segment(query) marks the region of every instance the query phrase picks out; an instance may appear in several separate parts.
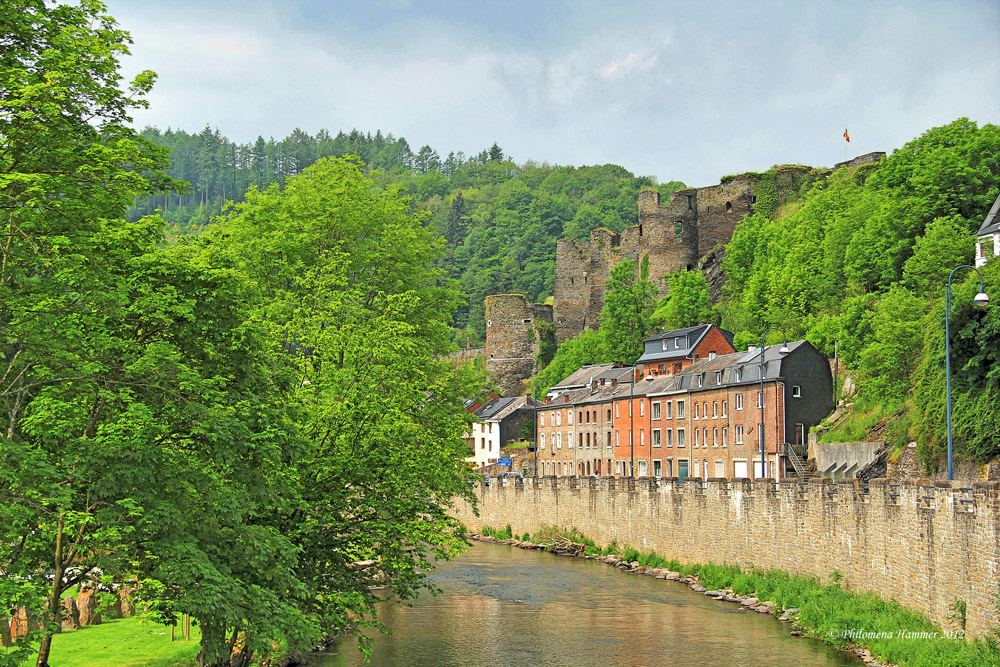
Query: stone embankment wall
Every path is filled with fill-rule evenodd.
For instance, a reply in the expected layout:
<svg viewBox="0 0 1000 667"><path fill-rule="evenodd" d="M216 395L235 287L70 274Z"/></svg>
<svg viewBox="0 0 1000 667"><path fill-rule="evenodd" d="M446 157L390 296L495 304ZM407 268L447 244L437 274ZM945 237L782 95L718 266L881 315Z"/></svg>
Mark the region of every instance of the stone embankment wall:
<svg viewBox="0 0 1000 667"><path fill-rule="evenodd" d="M535 532L544 526L576 528L602 546L615 542L684 562L737 564L743 567L781 570L826 581L836 569L850 590L873 592L886 599L892 598L949 629L949 606L959 599L967 604L966 631L971 638L984 636L1000 623L1000 482L981 482L970 485L910 480L899 484L875 479L867 488L852 480L834 484L817 480L809 484L714 480L656 481L638 480L631 489L628 480L555 478L525 479L523 485L509 482L478 487L479 516L464 502L455 507L455 514L470 530L511 525L515 533Z"/></svg>

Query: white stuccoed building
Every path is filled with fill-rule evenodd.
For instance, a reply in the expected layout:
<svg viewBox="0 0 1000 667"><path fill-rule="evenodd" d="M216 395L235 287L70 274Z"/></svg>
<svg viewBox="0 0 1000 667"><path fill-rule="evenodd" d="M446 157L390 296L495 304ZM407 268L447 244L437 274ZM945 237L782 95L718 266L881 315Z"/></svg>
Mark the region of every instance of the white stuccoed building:
<svg viewBox="0 0 1000 667"><path fill-rule="evenodd" d="M1000 256L1000 196L998 196L977 233L977 239L975 265L978 268L984 266L990 258Z"/></svg>

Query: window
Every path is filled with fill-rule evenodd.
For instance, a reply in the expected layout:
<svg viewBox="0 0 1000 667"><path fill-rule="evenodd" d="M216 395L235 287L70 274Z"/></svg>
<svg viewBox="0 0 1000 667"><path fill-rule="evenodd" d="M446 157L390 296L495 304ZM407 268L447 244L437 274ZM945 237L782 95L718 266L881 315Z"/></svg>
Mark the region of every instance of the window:
<svg viewBox="0 0 1000 667"><path fill-rule="evenodd" d="M677 419L681 419L685 418L685 400L677 400Z"/></svg>
<svg viewBox="0 0 1000 667"><path fill-rule="evenodd" d="M562 434L561 432L556 434L556 448L561 450L562 446Z"/></svg>
<svg viewBox="0 0 1000 667"><path fill-rule="evenodd" d="M796 385L792 387L792 397L795 398L801 398L802 394L801 390L801 386Z"/></svg>
<svg viewBox="0 0 1000 667"><path fill-rule="evenodd" d="M681 345L681 338L677 336L674 340L675 349L680 349Z"/></svg>
<svg viewBox="0 0 1000 667"><path fill-rule="evenodd" d="M677 430L677 447L686 447L685 429L681 428Z"/></svg>
<svg viewBox="0 0 1000 667"><path fill-rule="evenodd" d="M716 374L716 384L720 386L723 382L723 374L720 370Z"/></svg>
<svg viewBox="0 0 1000 667"><path fill-rule="evenodd" d="M619 431L615 430L615 447L619 447L620 446L619 435Z"/></svg>
<svg viewBox="0 0 1000 667"><path fill-rule="evenodd" d="M544 412L539 414L539 425L540 427L544 427L545 425L545 414Z"/></svg>
<svg viewBox="0 0 1000 667"><path fill-rule="evenodd" d="M584 445L584 435L582 432L578 434L578 445L581 449ZM588 437L589 439L589 434Z"/></svg>
<svg viewBox="0 0 1000 667"><path fill-rule="evenodd" d="M718 447L719 441L719 430L717 427L713 429L713 447Z"/></svg>
<svg viewBox="0 0 1000 667"><path fill-rule="evenodd" d="M718 418L718 401L714 401L713 404L713 408L712 412L713 414L713 418Z"/></svg>
<svg viewBox="0 0 1000 667"><path fill-rule="evenodd" d="M747 461L742 460L740 461L734 461L734 478L739 479L743 478L747 478Z"/></svg>
<svg viewBox="0 0 1000 667"><path fill-rule="evenodd" d="M699 435L700 431L697 428L693 430L693 435L694 437L692 445L693 448L698 448L699 446Z"/></svg>
<svg viewBox="0 0 1000 667"><path fill-rule="evenodd" d="M615 471L616 475L620 475L621 473L621 462L616 460L615 465Z"/></svg>
<svg viewBox="0 0 1000 667"><path fill-rule="evenodd" d="M666 444L669 448L673 446L673 433L672 429L666 429Z"/></svg>
<svg viewBox="0 0 1000 667"><path fill-rule="evenodd" d="M615 418L617 418L619 417L619 405L617 402L614 404Z"/></svg>
<svg viewBox="0 0 1000 667"><path fill-rule="evenodd" d="M653 472L654 476L658 478L662 477L662 464L661 460L653 460Z"/></svg>
<svg viewBox="0 0 1000 667"><path fill-rule="evenodd" d="M481 438L481 450L486 448L485 447L486 440L485 438Z"/></svg>
<svg viewBox="0 0 1000 667"><path fill-rule="evenodd" d="M568 410L567 411L567 424L572 426L573 422L573 413L572 409Z"/></svg>
<svg viewBox="0 0 1000 667"><path fill-rule="evenodd" d="M607 422L610 423L612 419L612 413L610 407L607 411Z"/></svg>
<svg viewBox="0 0 1000 667"><path fill-rule="evenodd" d="M763 393L759 391L757 393L758 402L757 400L757 407L760 408L764 406L764 402Z"/></svg>
<svg viewBox="0 0 1000 667"><path fill-rule="evenodd" d="M662 434L661 429L653 429L652 434L652 447L662 447Z"/></svg>
<svg viewBox="0 0 1000 667"><path fill-rule="evenodd" d="M735 408L738 412L743 410L743 394L736 394L735 399Z"/></svg>
<svg viewBox="0 0 1000 667"><path fill-rule="evenodd" d="M706 448L709 446L708 437L708 428L704 428L703 431L703 440L702 438L703 447Z"/></svg>
<svg viewBox="0 0 1000 667"><path fill-rule="evenodd" d="M539 450L544 450L545 448L545 434L539 434Z"/></svg>
<svg viewBox="0 0 1000 667"><path fill-rule="evenodd" d="M640 436L639 443L640 447L644 447L645 445L644 434L644 430L640 428Z"/></svg>
<svg viewBox="0 0 1000 667"><path fill-rule="evenodd" d="M716 459L714 463L715 463L715 476L718 478L722 478L725 476L724 467L724 461Z"/></svg>
<svg viewBox="0 0 1000 667"><path fill-rule="evenodd" d="M638 476L643 477L647 476L647 462L644 460L638 460Z"/></svg>
<svg viewBox="0 0 1000 667"><path fill-rule="evenodd" d="M742 381L742 369L736 369L734 373L734 381L738 383Z"/></svg>
<svg viewBox="0 0 1000 667"><path fill-rule="evenodd" d="M709 354L709 358L710 360L714 360L716 358L717 354L715 351L710 351Z"/></svg>
<svg viewBox="0 0 1000 667"><path fill-rule="evenodd" d="M579 413L578 414L578 423L582 424L585 423L584 414L585 413L581 412Z"/></svg>
<svg viewBox="0 0 1000 667"><path fill-rule="evenodd" d="M562 411L560 410L555 413L555 425L557 426L561 426L561 419Z"/></svg>
<svg viewBox="0 0 1000 667"><path fill-rule="evenodd" d="M652 416L652 420L660 420L662 415L661 414L661 402L654 402L651 404Z"/></svg>
<svg viewBox="0 0 1000 667"><path fill-rule="evenodd" d="M744 428L742 425L737 425L735 428L735 444L743 444Z"/></svg>
<svg viewBox="0 0 1000 667"><path fill-rule="evenodd" d="M673 405L672 401L667 401L665 404L665 419L673 419Z"/></svg>
<svg viewBox="0 0 1000 667"><path fill-rule="evenodd" d="M641 398L639 402L640 412L640 416L644 416L644 402Z"/></svg>
<svg viewBox="0 0 1000 667"><path fill-rule="evenodd" d="M488 432L491 433L492 433L492 427L493 423L492 422L488 422Z"/></svg>
<svg viewBox="0 0 1000 667"><path fill-rule="evenodd" d="M697 376L697 387L702 387L704 383L704 374L702 373Z"/></svg>
<svg viewBox="0 0 1000 667"><path fill-rule="evenodd" d="M727 439L728 441L728 429L729 428L725 427L722 430L722 447L726 448L728 444Z"/></svg>
<svg viewBox="0 0 1000 667"><path fill-rule="evenodd" d="M666 462L666 477L673 477L673 458L668 458Z"/></svg>
<svg viewBox="0 0 1000 667"><path fill-rule="evenodd" d="M694 410L693 417L694 420L699 420L699 404L694 402L693 406Z"/></svg>
<svg viewBox="0 0 1000 667"><path fill-rule="evenodd" d="M668 341L667 339L663 339L662 342L662 349L664 350L668 350Z"/></svg>
<svg viewBox="0 0 1000 667"><path fill-rule="evenodd" d="M633 408L633 407L631 399L628 405L628 416L630 417L632 416Z"/></svg>
<svg viewBox="0 0 1000 667"><path fill-rule="evenodd" d="M725 401L722 401L722 418L726 418L727 416L727 401L723 400Z"/></svg>

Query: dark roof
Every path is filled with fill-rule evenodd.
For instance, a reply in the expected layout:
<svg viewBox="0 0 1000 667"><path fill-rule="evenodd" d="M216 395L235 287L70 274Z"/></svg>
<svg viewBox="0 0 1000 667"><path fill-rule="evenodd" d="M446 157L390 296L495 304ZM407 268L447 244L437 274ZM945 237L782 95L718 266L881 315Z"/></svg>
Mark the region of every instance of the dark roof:
<svg viewBox="0 0 1000 667"><path fill-rule="evenodd" d="M485 404L473 413L481 419L486 420L490 419L520 397L507 397L494 399Z"/></svg>
<svg viewBox="0 0 1000 667"><path fill-rule="evenodd" d="M707 331L712 325L705 324L707 325L698 325L682 329L672 330L663 332L647 337L645 341L657 340L687 335L699 331L703 329Z"/></svg>
<svg viewBox="0 0 1000 667"><path fill-rule="evenodd" d="M606 372L614 369L615 365L611 363L604 364L586 365L582 367L550 388L550 391L557 388L581 386L586 386L591 380L599 377ZM624 369L626 373L630 369Z"/></svg>
<svg viewBox="0 0 1000 667"><path fill-rule="evenodd" d="M977 233L980 236L1000 232L1000 196L998 196Z"/></svg>

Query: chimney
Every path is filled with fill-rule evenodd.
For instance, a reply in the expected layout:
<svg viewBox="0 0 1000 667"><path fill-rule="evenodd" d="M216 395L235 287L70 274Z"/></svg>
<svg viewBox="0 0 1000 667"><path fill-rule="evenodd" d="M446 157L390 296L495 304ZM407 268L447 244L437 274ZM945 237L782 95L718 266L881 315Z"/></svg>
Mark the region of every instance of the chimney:
<svg viewBox="0 0 1000 667"><path fill-rule="evenodd" d="M747 349L748 353L756 353L758 349L758 346L754 345L749 345Z"/></svg>
<svg viewBox="0 0 1000 667"><path fill-rule="evenodd" d="M563 394L564 403L568 403L568 394Z"/></svg>

